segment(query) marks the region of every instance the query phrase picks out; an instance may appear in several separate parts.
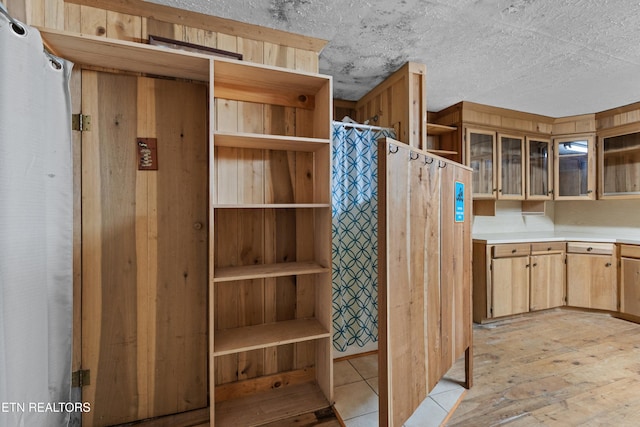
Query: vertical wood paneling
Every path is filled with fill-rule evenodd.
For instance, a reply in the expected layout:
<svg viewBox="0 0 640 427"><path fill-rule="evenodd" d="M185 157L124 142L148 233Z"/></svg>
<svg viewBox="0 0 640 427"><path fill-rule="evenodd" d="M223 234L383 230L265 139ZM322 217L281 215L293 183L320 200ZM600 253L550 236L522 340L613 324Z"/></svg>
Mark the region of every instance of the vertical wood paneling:
<svg viewBox="0 0 640 427"><path fill-rule="evenodd" d="M150 296L156 294L156 280L151 280L158 274L152 273L152 262L156 268L157 250L157 239L149 239L149 235L157 236L157 210L149 216L149 201L157 199L157 171L137 171L136 176L136 249L141 267L137 272L139 309L137 319L138 346L142 351L138 352L138 364L147 374L138 376L138 415L140 419L146 418L153 409L152 403L149 398L150 391L155 387L155 378L154 374L156 366L154 357L149 360L149 348L154 348L156 342L155 319L149 319L149 313L154 313L156 309L156 300ZM157 138L155 112L155 81L151 79L141 79L138 83L137 101L139 109L137 128L137 135L142 137Z"/></svg>
<svg viewBox="0 0 640 427"><path fill-rule="evenodd" d="M452 365L465 351L470 356L466 363L467 385L471 384L471 265L470 170L431 156L403 144L387 148L390 140L379 144L379 258L380 380L380 425L399 426L403 424ZM455 181L465 183L465 218L463 222L455 222Z"/></svg>
<svg viewBox="0 0 640 427"><path fill-rule="evenodd" d="M137 42L142 42L142 19L139 17L115 12L107 11L107 37L112 38Z"/></svg>
<svg viewBox="0 0 640 427"><path fill-rule="evenodd" d="M156 83L155 109L159 156L157 178L158 247L157 256L157 293L151 296L156 300L156 346L152 350L156 363L153 415L170 414L207 406L207 355L206 350L207 338L206 321L207 305L207 204L207 94L205 85L159 80Z"/></svg>
<svg viewBox="0 0 640 427"><path fill-rule="evenodd" d="M83 80L83 111L92 115L94 127L89 142L85 145L83 163L83 196L97 195L84 200L83 209L83 254L84 270L89 274L83 278L83 367L91 369L93 382L90 389L85 389L94 402L105 402L86 415L86 420L94 425L101 425L125 422L137 418L137 406L132 404L137 394L137 279L137 260L135 236L135 176L136 162L134 146L126 143L136 138L136 79L132 77L115 78L111 75L88 73ZM101 288L110 290L102 293ZM108 144L101 141L114 141Z"/></svg>
<svg viewBox="0 0 640 427"><path fill-rule="evenodd" d="M81 6L80 13L80 29L83 34L88 34L98 36L106 37L107 29L107 11L88 6Z"/></svg>

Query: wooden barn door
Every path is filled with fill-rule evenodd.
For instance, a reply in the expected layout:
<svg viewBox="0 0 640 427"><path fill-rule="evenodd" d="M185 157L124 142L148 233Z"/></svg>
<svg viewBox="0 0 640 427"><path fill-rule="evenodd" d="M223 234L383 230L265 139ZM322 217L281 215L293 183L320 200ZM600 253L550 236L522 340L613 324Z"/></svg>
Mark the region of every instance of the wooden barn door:
<svg viewBox="0 0 640 427"><path fill-rule="evenodd" d="M104 426L207 407L207 302L208 218L207 87L199 84L89 71L82 73L82 113L91 116L91 129L82 133L82 369L90 371L90 384L82 389L82 400L91 403L91 411L82 415L85 426ZM140 138L156 139L156 156L152 155L154 141Z"/></svg>

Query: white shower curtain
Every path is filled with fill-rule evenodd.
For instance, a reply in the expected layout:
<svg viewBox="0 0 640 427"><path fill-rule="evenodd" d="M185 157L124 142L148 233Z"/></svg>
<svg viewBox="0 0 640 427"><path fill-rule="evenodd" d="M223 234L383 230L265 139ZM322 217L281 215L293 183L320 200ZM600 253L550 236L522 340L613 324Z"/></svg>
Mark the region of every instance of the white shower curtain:
<svg viewBox="0 0 640 427"><path fill-rule="evenodd" d="M69 81L72 64L63 60L50 58L43 50L40 34L34 29L21 24L24 34L2 13L0 17L0 426L59 426L67 424L74 405L70 404L72 301L72 174Z"/></svg>

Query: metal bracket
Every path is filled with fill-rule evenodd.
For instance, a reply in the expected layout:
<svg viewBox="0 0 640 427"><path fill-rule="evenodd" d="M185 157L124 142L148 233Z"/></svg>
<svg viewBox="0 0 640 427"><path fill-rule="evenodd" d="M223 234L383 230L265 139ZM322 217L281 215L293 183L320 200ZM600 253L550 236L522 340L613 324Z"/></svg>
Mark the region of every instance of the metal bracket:
<svg viewBox="0 0 640 427"><path fill-rule="evenodd" d="M77 114L72 114L72 130L81 131L79 132L87 131L91 131L91 116L87 115Z"/></svg>
<svg viewBox="0 0 640 427"><path fill-rule="evenodd" d="M72 387L83 387L89 385L90 385L90 370L77 370L79 371L74 371L72 374Z"/></svg>

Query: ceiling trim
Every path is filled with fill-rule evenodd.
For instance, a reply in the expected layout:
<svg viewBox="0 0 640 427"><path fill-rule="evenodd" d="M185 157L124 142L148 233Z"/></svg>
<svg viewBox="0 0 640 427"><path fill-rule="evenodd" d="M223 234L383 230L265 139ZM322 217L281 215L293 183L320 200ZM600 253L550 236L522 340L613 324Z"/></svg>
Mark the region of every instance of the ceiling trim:
<svg viewBox="0 0 640 427"><path fill-rule="evenodd" d="M326 40L250 24L237 21L171 7L139 0L64 0L65 2L108 10L116 12L145 17L176 24L188 26L244 38L263 41L319 53L327 44Z"/></svg>

